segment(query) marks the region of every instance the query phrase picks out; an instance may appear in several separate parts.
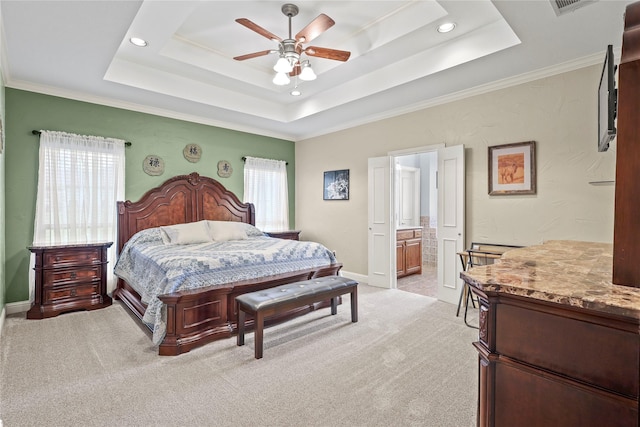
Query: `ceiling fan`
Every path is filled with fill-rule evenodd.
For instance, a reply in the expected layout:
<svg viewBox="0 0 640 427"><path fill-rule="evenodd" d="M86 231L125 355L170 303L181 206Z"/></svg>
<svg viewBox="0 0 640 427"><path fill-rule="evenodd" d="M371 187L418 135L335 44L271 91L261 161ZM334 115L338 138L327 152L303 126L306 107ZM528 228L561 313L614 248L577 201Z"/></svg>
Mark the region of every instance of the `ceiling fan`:
<svg viewBox="0 0 640 427"><path fill-rule="evenodd" d="M283 39L245 18L239 18L235 21L268 39L278 42L278 49L273 49L261 51L234 57L235 60L241 61L275 53L279 53L279 58L274 68L277 73L273 81L276 85L284 85L289 83L289 76L298 76L302 80L312 80L316 78L308 60L301 60L301 55L305 55L339 61L347 61L351 52L314 46L303 47L303 43L307 43L314 39L335 24L334 20L322 13L292 38L291 18L298 14L299 10L295 4L284 4L281 9L282 13L289 18L289 29L288 38Z"/></svg>

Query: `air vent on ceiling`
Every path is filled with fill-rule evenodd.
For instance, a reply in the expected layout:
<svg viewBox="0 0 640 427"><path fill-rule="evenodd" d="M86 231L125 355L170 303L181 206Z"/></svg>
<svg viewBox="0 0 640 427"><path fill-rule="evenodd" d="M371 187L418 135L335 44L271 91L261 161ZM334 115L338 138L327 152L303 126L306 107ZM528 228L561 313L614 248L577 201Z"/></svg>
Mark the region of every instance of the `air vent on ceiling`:
<svg viewBox="0 0 640 427"><path fill-rule="evenodd" d="M567 13L572 12L577 9L584 6L591 4L599 0L550 0L552 6L557 16L560 16Z"/></svg>

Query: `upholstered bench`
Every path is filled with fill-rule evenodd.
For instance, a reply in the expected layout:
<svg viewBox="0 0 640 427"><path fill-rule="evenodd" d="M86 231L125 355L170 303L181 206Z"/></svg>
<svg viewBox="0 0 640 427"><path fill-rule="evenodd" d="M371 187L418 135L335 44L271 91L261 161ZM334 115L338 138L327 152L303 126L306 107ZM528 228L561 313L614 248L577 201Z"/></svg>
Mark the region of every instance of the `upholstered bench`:
<svg viewBox="0 0 640 427"><path fill-rule="evenodd" d="M263 357L263 330L265 317L276 315L298 307L331 299L331 314L335 315L337 311L338 297L345 294L350 293L351 305L351 322L358 322L357 305L357 287L358 283L354 280L339 276L326 276L309 280L292 283L240 295L235 298L238 309L238 327L237 346L244 345L245 324L246 314L254 316L255 356L256 360Z"/></svg>

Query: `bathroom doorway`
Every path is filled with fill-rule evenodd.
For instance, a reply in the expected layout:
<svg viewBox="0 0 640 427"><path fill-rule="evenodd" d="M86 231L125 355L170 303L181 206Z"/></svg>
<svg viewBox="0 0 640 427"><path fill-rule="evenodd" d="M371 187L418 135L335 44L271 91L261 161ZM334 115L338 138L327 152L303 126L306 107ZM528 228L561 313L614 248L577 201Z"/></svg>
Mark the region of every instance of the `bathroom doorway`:
<svg viewBox="0 0 640 427"><path fill-rule="evenodd" d="M394 219L396 223L396 230L419 230L421 242L421 270L413 274L403 275L397 279L397 288L401 290L435 298L438 293L437 268L437 252L438 248L437 233L437 151L426 152L396 156L394 160L395 170L395 184ZM398 259L402 258L400 248L398 254Z"/></svg>

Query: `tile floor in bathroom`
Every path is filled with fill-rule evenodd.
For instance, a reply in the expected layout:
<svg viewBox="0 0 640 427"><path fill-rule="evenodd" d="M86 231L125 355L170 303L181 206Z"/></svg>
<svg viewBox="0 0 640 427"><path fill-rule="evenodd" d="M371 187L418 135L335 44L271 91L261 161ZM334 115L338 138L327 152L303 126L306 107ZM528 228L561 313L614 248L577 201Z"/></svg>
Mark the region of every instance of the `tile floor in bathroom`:
<svg viewBox="0 0 640 427"><path fill-rule="evenodd" d="M399 290L410 292L435 298L437 298L437 268L435 264L423 264L422 274L416 274L404 277L397 280L397 286Z"/></svg>

